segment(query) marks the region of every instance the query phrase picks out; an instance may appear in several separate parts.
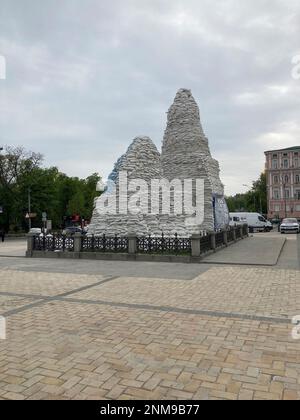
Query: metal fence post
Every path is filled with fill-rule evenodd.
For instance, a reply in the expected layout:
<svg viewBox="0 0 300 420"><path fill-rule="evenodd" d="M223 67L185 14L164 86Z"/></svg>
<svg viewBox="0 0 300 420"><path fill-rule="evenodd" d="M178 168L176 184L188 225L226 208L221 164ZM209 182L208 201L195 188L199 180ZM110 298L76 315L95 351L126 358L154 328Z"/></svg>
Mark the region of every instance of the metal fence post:
<svg viewBox="0 0 300 420"><path fill-rule="evenodd" d="M74 238L74 252L78 253L81 252L82 246L82 234L80 233L75 233Z"/></svg>
<svg viewBox="0 0 300 420"><path fill-rule="evenodd" d="M192 257L199 257L201 254L200 240L201 236L198 234L193 234L191 238L191 249Z"/></svg>
<svg viewBox="0 0 300 420"><path fill-rule="evenodd" d="M211 249L215 251L216 251L216 234L215 232L211 232L210 236L211 242Z"/></svg>
<svg viewBox="0 0 300 420"><path fill-rule="evenodd" d="M236 242L237 241L236 232L237 228L236 225L233 229L233 241Z"/></svg>
<svg viewBox="0 0 300 420"><path fill-rule="evenodd" d="M223 242L226 247L228 246L228 235L227 230L224 230L223 233Z"/></svg>
<svg viewBox="0 0 300 420"><path fill-rule="evenodd" d="M137 252L137 237L135 233L131 233L129 234L128 235L128 254L136 254Z"/></svg>
<svg viewBox="0 0 300 420"><path fill-rule="evenodd" d="M243 226L240 226L240 237L242 240L244 236L243 231Z"/></svg>

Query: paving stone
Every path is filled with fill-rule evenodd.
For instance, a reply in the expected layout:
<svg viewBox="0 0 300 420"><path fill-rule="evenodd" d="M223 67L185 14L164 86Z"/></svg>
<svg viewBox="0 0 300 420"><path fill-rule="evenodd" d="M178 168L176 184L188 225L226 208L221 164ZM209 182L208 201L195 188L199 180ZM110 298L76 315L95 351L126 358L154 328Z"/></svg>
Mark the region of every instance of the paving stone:
<svg viewBox="0 0 300 420"><path fill-rule="evenodd" d="M0 358L0 397L4 399L137 399L141 398L152 399L300 399L300 342L291 338L291 324L279 321L243 319L243 314L251 313L266 316L282 317L284 313L298 313L300 298L299 273L292 270L276 270L264 268L215 267L188 281L166 279L120 278L78 293L73 301L63 300L46 300L42 305L17 312L8 317L9 339L1 341ZM20 272L10 270L3 273L0 269L1 289L6 287L12 292L21 289L31 292L42 288L43 273L30 280ZM64 290L72 291L72 280L64 274L54 274L52 281L46 274L45 279L46 290L51 290L51 280L57 292L61 284ZM73 278L75 289L91 284L86 276L77 275ZM79 295L88 294L87 300L102 294L101 299L109 304L81 301ZM212 314L200 314L196 311L198 307L224 312L224 316ZM164 307L171 304L177 310L165 312ZM120 300L131 304L125 307L117 305ZM231 317L231 312L241 314L240 318ZM181 308L190 308L189 312L180 311ZM153 305L144 308L141 304Z"/></svg>

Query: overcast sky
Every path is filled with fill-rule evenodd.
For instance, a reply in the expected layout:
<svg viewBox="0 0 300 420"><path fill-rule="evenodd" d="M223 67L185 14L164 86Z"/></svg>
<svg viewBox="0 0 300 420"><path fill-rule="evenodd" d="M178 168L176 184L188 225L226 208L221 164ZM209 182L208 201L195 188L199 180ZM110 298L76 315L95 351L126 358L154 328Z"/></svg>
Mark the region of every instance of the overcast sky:
<svg viewBox="0 0 300 420"><path fill-rule="evenodd" d="M138 135L149 135L160 149L166 122L166 113L180 87L190 88L199 105L203 128L209 139L212 155L220 161L221 175L228 194L247 190L242 184L251 184L264 168L264 151L273 148L300 145L300 80L292 79L292 57L300 54L300 0L25 0L0 0L0 55L5 56L7 63L7 79L0 81L0 144L23 145L27 148L45 154L45 165L54 165L69 175L85 177L94 172L107 177L118 157L125 152L132 139Z"/></svg>

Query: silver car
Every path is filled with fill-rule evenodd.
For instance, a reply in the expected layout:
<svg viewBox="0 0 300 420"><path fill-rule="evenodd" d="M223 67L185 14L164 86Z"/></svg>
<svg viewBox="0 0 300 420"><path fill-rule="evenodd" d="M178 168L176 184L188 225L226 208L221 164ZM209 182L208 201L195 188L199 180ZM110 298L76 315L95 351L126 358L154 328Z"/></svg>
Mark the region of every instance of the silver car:
<svg viewBox="0 0 300 420"><path fill-rule="evenodd" d="M297 219L295 218L287 218L283 220L280 226L280 230L281 234L286 233L290 233L294 232L295 233L299 233L300 231L300 225Z"/></svg>

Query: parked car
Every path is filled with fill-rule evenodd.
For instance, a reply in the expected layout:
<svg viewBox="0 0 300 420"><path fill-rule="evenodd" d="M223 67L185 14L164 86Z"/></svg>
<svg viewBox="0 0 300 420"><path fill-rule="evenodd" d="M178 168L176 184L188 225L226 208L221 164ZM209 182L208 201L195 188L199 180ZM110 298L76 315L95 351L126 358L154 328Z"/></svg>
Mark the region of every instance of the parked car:
<svg viewBox="0 0 300 420"><path fill-rule="evenodd" d="M31 228L29 231L30 235L31 234L39 235L42 234L42 229L40 228Z"/></svg>
<svg viewBox="0 0 300 420"><path fill-rule="evenodd" d="M80 227L72 226L68 227L67 227L62 231L63 235L74 235L76 233L84 233Z"/></svg>
<svg viewBox="0 0 300 420"><path fill-rule="evenodd" d="M299 232L300 234L300 225L297 219L295 218L287 218L283 220L280 226L280 230L281 234L287 233L291 233L293 232L298 234Z"/></svg>
<svg viewBox="0 0 300 420"><path fill-rule="evenodd" d="M275 225L280 225L281 221L281 220L277 218L273 218L271 221L272 224Z"/></svg>
<svg viewBox="0 0 300 420"><path fill-rule="evenodd" d="M89 226L90 225L87 225L83 227L83 232L86 233L88 232Z"/></svg>
<svg viewBox="0 0 300 420"><path fill-rule="evenodd" d="M233 212L235 213L230 213L230 226L234 226L246 224L249 226L249 229L257 229L261 231L270 231L274 228L273 227L272 223L268 221L259 213Z"/></svg>

